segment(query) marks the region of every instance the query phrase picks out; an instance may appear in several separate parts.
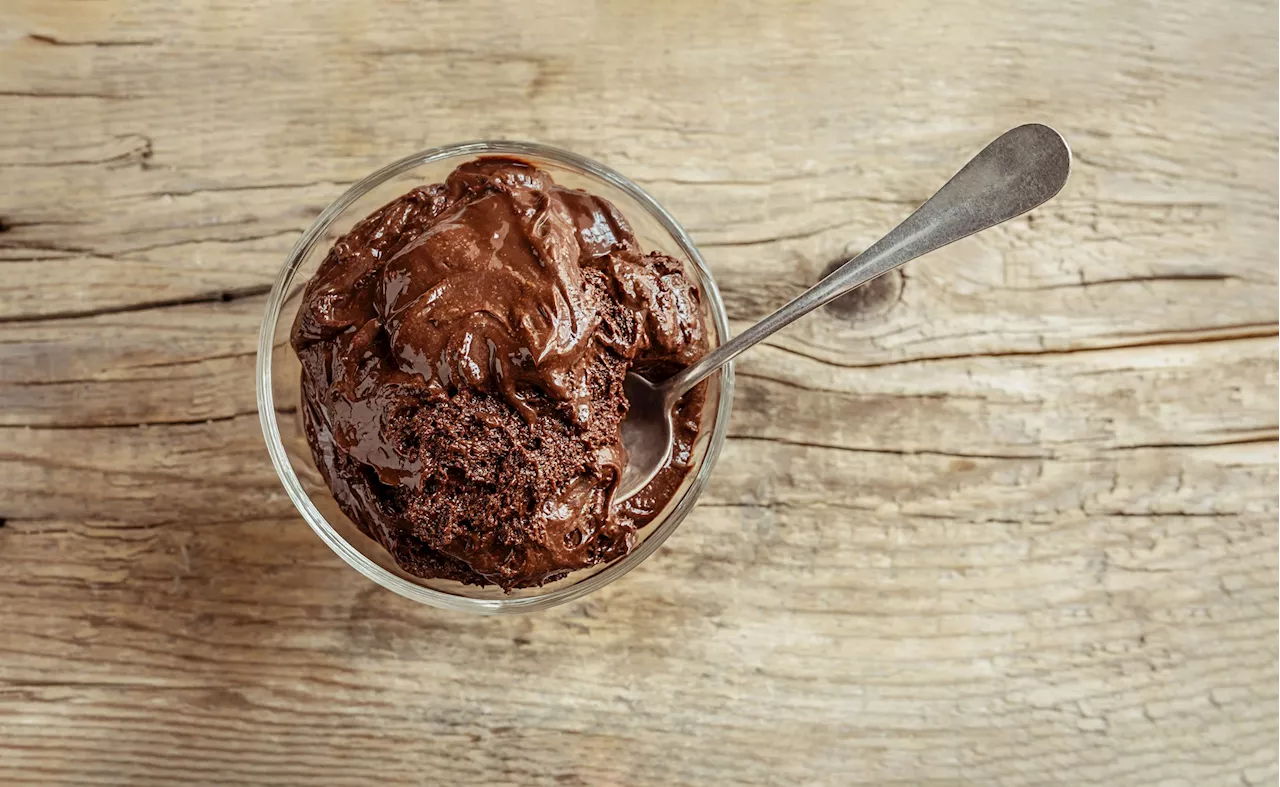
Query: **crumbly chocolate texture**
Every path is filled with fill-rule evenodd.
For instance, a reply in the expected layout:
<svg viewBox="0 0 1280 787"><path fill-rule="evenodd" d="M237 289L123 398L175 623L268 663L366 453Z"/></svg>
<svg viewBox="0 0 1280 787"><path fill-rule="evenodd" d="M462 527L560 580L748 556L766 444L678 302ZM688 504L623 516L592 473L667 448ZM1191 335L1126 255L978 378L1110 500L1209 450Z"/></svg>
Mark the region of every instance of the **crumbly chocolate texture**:
<svg viewBox="0 0 1280 787"><path fill-rule="evenodd" d="M343 511L411 574L511 589L544 584L577 569L618 558L634 547L636 530L662 511L689 470L705 394L699 387L676 410L677 444L671 461L646 489L624 502L613 497L625 459L619 428L628 408L622 383L629 369L662 376L686 366L707 350L699 293L677 260L658 253L643 254L626 220L604 199L556 185L548 174L516 158L483 158L458 167L444 183L415 189L366 218L336 243L307 287L291 338L302 365L302 417L315 460Z"/></svg>

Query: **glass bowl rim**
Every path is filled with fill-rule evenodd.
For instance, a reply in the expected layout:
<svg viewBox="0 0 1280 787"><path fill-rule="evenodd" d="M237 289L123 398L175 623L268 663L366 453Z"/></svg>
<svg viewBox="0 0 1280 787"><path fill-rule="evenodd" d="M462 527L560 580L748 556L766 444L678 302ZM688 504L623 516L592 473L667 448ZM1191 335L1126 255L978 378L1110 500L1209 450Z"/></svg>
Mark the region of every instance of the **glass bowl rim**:
<svg viewBox="0 0 1280 787"><path fill-rule="evenodd" d="M546 593L519 598L477 599L423 587L399 577L364 555L337 532L313 503L290 464L277 423L272 386L272 357L276 329L288 288L302 262L319 238L343 212L373 188L407 171L448 158L490 154L524 155L551 161L604 180L640 204L676 242L689 262L698 270L700 292L708 302L720 343L730 337L726 312L717 284L691 238L675 218L641 187L615 170L578 154L548 145L521 141L493 140L466 142L430 148L404 157L362 178L327 206L292 247L270 290L257 346L256 395L260 423L271 460L285 491L307 524L342 560L369 579L394 593L435 607L491 615L520 613L549 608L582 597L616 580L649 557L671 535L696 504L705 488L726 438L733 395L733 369L730 363L721 369L719 398L707 451L692 481L674 507L631 552L584 579Z"/></svg>

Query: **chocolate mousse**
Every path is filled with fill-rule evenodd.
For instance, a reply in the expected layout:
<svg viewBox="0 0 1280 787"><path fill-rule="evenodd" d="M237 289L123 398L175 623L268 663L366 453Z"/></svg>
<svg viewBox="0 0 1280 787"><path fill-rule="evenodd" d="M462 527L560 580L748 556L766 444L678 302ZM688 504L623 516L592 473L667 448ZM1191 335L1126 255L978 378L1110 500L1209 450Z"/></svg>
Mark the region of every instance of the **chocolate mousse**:
<svg viewBox="0 0 1280 787"><path fill-rule="evenodd" d="M619 558L634 546L637 532L667 505L690 469L705 392L697 388L679 405L674 456L647 488L625 501L614 495L626 459L619 430L627 409L622 380L631 369L657 380L688 365L706 351L708 341L697 287L679 261L658 252L643 253L626 220L605 199L556 185L546 172L515 158L482 158L458 167L444 183L416 188L367 217L336 242L306 289L291 337L302 366L302 417L315 461L344 513L413 575L513 589L541 585L581 568Z"/></svg>

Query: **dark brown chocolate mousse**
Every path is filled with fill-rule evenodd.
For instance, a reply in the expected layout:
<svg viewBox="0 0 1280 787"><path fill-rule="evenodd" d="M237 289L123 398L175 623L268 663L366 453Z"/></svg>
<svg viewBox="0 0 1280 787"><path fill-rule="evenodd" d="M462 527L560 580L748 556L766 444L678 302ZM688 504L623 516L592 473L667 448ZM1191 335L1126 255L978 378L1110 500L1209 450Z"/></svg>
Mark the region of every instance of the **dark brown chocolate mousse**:
<svg viewBox="0 0 1280 787"><path fill-rule="evenodd" d="M444 183L415 189L365 219L336 243L307 287L291 339L302 365L302 415L315 460L344 513L414 575L513 588L541 585L581 568L620 557L633 548L636 532L668 503L689 470L703 402L701 388L687 396L677 414L677 444L672 461L645 490L625 502L613 499L625 457L618 429L627 409L622 380L631 369L659 378L690 364L708 348L698 293L680 262L657 252L643 254L625 219L604 199L555 185L547 173L514 158L484 158L458 167Z"/></svg>

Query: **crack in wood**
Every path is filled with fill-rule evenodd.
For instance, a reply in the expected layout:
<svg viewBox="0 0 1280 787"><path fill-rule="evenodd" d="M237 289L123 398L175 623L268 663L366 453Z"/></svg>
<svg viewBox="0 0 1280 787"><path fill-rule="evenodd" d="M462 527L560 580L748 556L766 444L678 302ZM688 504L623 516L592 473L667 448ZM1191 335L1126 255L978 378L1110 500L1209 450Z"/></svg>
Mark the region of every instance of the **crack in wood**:
<svg viewBox="0 0 1280 787"><path fill-rule="evenodd" d="M33 240L13 240L0 243L0 249L15 249L31 251L46 251L69 255L85 255L108 259L117 259L113 254L96 251L87 247L76 246ZM4 261L37 261L50 258L30 258L26 260L18 258L4 258ZM8 225L12 227L21 225Z"/></svg>
<svg viewBox="0 0 1280 787"><path fill-rule="evenodd" d="M1107 279L1085 280L1032 287L1000 287L1004 289L1021 292L1088 288L1098 286L1138 283L1228 281L1246 281L1252 283L1267 283L1256 280L1223 273L1172 273L1168 274L1111 278Z"/></svg>
<svg viewBox="0 0 1280 787"><path fill-rule="evenodd" d="M141 421L117 422L51 423L18 423L0 424L0 430L13 429L48 430L52 431L121 429L160 426L193 426L232 421L252 415L257 415L257 408L251 410L241 411L225 415L202 418L176 419L162 419Z"/></svg>
<svg viewBox="0 0 1280 787"><path fill-rule="evenodd" d="M806 239L847 226L850 221L844 221L813 230L778 235L765 238L736 241L698 242L699 248L740 248L767 245L784 241ZM692 231L696 235L698 231Z"/></svg>
<svg viewBox="0 0 1280 787"><path fill-rule="evenodd" d="M165 360L147 363L127 364L113 367L112 371L135 369L145 369L193 365L216 360L226 360L247 357L256 355L257 350L253 349L239 352L223 353L178 360ZM56 382L99 382L94 380L72 380Z"/></svg>
<svg viewBox="0 0 1280 787"><path fill-rule="evenodd" d="M1192 200L1183 202L1159 200L1092 198L1088 200L1059 199L1055 201L1058 206L1080 205L1091 206L1105 205L1110 206L1144 208L1164 210L1187 209L1197 210L1216 209L1224 207L1221 202Z"/></svg>
<svg viewBox="0 0 1280 787"><path fill-rule="evenodd" d="M299 234L299 230L287 229L274 232L228 238L199 238L155 244L148 246L129 248L114 252L98 251L90 248L34 241L23 241L0 243L0 251L7 249L18 249L32 251L44 251L63 256L0 257L0 263L40 262L78 258L111 261L149 263L145 257L132 256L159 250L198 244L211 243L232 245L270 239L286 235ZM32 315L31 319L42 319L37 315Z"/></svg>
<svg viewBox="0 0 1280 787"><path fill-rule="evenodd" d="M141 196L152 198L167 198L192 196L204 193L220 193L267 190L300 189L321 186L332 186L347 188L356 181L322 180L308 182L255 184L239 186L217 186L201 187L188 190L170 190L147 193Z"/></svg>
<svg viewBox="0 0 1280 787"><path fill-rule="evenodd" d="M31 33L27 36L30 41L58 47L93 47L104 48L150 46L162 43L162 39L137 39L131 40L127 39L113 40L71 40L61 39L51 35Z"/></svg>
<svg viewBox="0 0 1280 787"><path fill-rule="evenodd" d="M33 91L11 90L0 90L0 97L44 99L90 99L114 101L119 100L131 100L139 97L132 95L110 94L89 92L61 91Z"/></svg>
<svg viewBox="0 0 1280 787"><path fill-rule="evenodd" d="M159 250L204 243L231 244L248 243L260 240L265 240L282 236L300 234L302 230L292 229L284 229L267 233L229 238L199 238L153 244L147 246L128 248L115 253L119 255L137 255Z"/></svg>
<svg viewBox="0 0 1280 787"><path fill-rule="evenodd" d="M1056 459L1054 455L1038 454L1005 454L966 452L953 452L934 449L897 449L845 446L807 441L802 441L770 436L731 434L727 435L729 440L759 441L804 448L811 448L867 454L884 454L904 456L937 456L950 458L1007 460L1012 461L1040 461Z"/></svg>
<svg viewBox="0 0 1280 787"><path fill-rule="evenodd" d="M216 682L198 684L165 684L153 681L143 682L124 680L115 681L77 680L72 679L52 680L25 680L6 681L6 686L15 688L102 689L114 691L202 691L222 687Z"/></svg>
<svg viewBox="0 0 1280 787"><path fill-rule="evenodd" d="M200 474L188 474L141 468L136 467L122 470L114 467L104 467L80 463L43 455L8 453L0 451L0 463L8 463L46 468L50 470L87 474L94 474L104 477L120 477L144 479L153 479L157 482L188 484L195 486L220 487L237 490L242 494L249 490L277 492L280 487L279 478L263 476L259 477L242 474L224 477L220 475ZM197 421L194 425L200 425L205 421ZM13 427L0 427L7 430Z"/></svg>
<svg viewBox="0 0 1280 787"><path fill-rule="evenodd" d="M898 360L867 363L841 363L776 343L765 341L762 345L825 365L843 369L865 369L898 366L910 364L988 358L1056 356L1160 347L1237 341L1261 338L1269 338L1280 335L1280 323L1244 323L1242 324L1188 329L1179 335L1139 342L1133 342L1099 346L1036 350L1015 350L914 357ZM1200 332L1218 332L1229 331L1225 334L1215 333L1203 337L1185 335Z"/></svg>
<svg viewBox="0 0 1280 787"><path fill-rule="evenodd" d="M1100 457L1064 457L1053 454L1012 454L946 451L938 449L895 449L847 446L809 441L794 440L772 436L737 434L732 433L727 436L729 440L761 441L798 447L845 451L853 453L887 454L905 456L923 455L973 459L1061 461L1088 461ZM1107 454L1138 450L1180 449L1275 443L1280 439L1280 430L1276 427L1263 427L1253 431L1263 434L1251 434L1233 438L1195 443L1159 443L1107 446L1102 448Z"/></svg>
<svg viewBox="0 0 1280 787"><path fill-rule="evenodd" d="M208 381L212 375L208 373L202 374L164 374L152 376L133 376L121 378L109 377L96 378L40 380L19 380L0 383L0 385L15 387L28 387L32 388L71 385L98 385L102 386L117 385L136 385L140 383L173 383L187 381ZM103 371L109 372L114 371L119 367L115 367Z"/></svg>
<svg viewBox="0 0 1280 787"><path fill-rule="evenodd" d="M189 296L81 310L57 312L34 315L22 315L0 316L0 324L26 323L72 319L81 319L107 315L138 312L156 309L207 303L225 303L265 295L270 291L271 285L263 284L222 290L218 292Z"/></svg>
<svg viewBox="0 0 1280 787"><path fill-rule="evenodd" d="M1006 402L1012 400L1002 399L995 399L977 394L966 394L945 392L921 394L886 392L869 393L835 388L810 386L796 381L735 369L735 378L741 379L757 380L809 392L861 399L924 400L969 400L993 402ZM1023 399L1018 401L1043 401L1040 399Z"/></svg>
<svg viewBox="0 0 1280 787"><path fill-rule="evenodd" d="M124 141L131 144L130 148L114 155L96 159L71 159L59 161L29 162L10 162L0 163L0 168L54 168L66 166L90 166L135 160L140 168L149 169L154 150L153 140L147 135L135 133L115 136L113 140L117 142Z"/></svg>
<svg viewBox="0 0 1280 787"><path fill-rule="evenodd" d="M0 249L18 249L38 251L47 251L68 255L79 255L110 260L146 262L136 256L159 250L206 243L227 244L231 245L275 238L279 236L301 234L299 229L283 229L272 232L226 238L210 237L179 240L122 249L110 252L97 250L87 247L58 244L41 241L23 240L0 243ZM7 258L0 258L0 262L39 261L50 258ZM229 223L223 226L233 226Z"/></svg>
<svg viewBox="0 0 1280 787"><path fill-rule="evenodd" d="M13 229L50 226L53 227L82 226L85 222L70 220L46 219L22 221L6 221L0 218L0 233L6 232Z"/></svg>
<svg viewBox="0 0 1280 787"><path fill-rule="evenodd" d="M897 510L888 513L878 506L861 506L829 501L797 500L798 501L770 500L766 501L700 501L697 508L759 510L812 515L834 510L876 515L879 519L889 517L905 521L916 519L937 520L974 525L1002 524L1022 526L1051 524L1059 520L1055 516L1029 513L1022 518L992 517L977 512L969 514L950 514L939 512ZM1084 514L1091 518L1102 517L1161 520L1166 519L1205 519L1236 518L1252 515L1244 510L1226 511L1174 511L1140 512L1089 508Z"/></svg>
<svg viewBox="0 0 1280 787"><path fill-rule="evenodd" d="M96 253L67 253L63 256L54 256L63 252L55 252L55 254L44 256L16 257L0 256L0 264L11 263L48 262L72 259L114 261L118 258ZM6 247L0 243L0 250L13 247Z"/></svg>
<svg viewBox="0 0 1280 787"><path fill-rule="evenodd" d="M809 201L813 203L819 203L840 204L849 202L878 204L899 207L916 208L923 204L927 199L891 197L882 197L863 195L838 195L818 197Z"/></svg>
<svg viewBox="0 0 1280 787"><path fill-rule="evenodd" d="M775 186L780 183L810 180L842 175L855 171L852 166L817 172L786 173L762 178L711 178L703 179L680 177L659 177L637 178L638 181L645 183L660 183L687 186L722 186L731 187L754 186Z"/></svg>
<svg viewBox="0 0 1280 787"><path fill-rule="evenodd" d="M538 66L551 62L549 57L515 51L496 52L456 47L411 47L384 46L365 50L369 56L382 58L406 56L422 56L448 58L460 58L465 61L497 64L512 63L520 63Z"/></svg>
<svg viewBox="0 0 1280 787"><path fill-rule="evenodd" d="M1280 442L1280 427L1268 426L1249 430L1241 430L1252 433L1229 438L1198 442L1150 443L1121 445L1108 447L1107 451L1126 451L1150 449L1183 449L1237 445L1262 445Z"/></svg>
<svg viewBox="0 0 1280 787"><path fill-rule="evenodd" d="M1180 511L1144 512L1122 511L1109 511L1090 508L1086 513L1090 516L1108 516L1122 518L1149 518L1153 519L1168 518L1232 518L1246 516L1250 512L1240 511L1226 511L1202 512Z"/></svg>
<svg viewBox="0 0 1280 787"><path fill-rule="evenodd" d="M201 374L111 377L76 377L68 378L0 381L0 387L28 388L95 385L101 386L118 385L133 385L150 382L159 383L171 383L181 381L208 380L214 373ZM130 370L176 368L198 365L210 361L252 357L256 355L256 350L242 353L213 355L202 358L168 362L160 362L130 366L113 366L103 372L114 373Z"/></svg>

